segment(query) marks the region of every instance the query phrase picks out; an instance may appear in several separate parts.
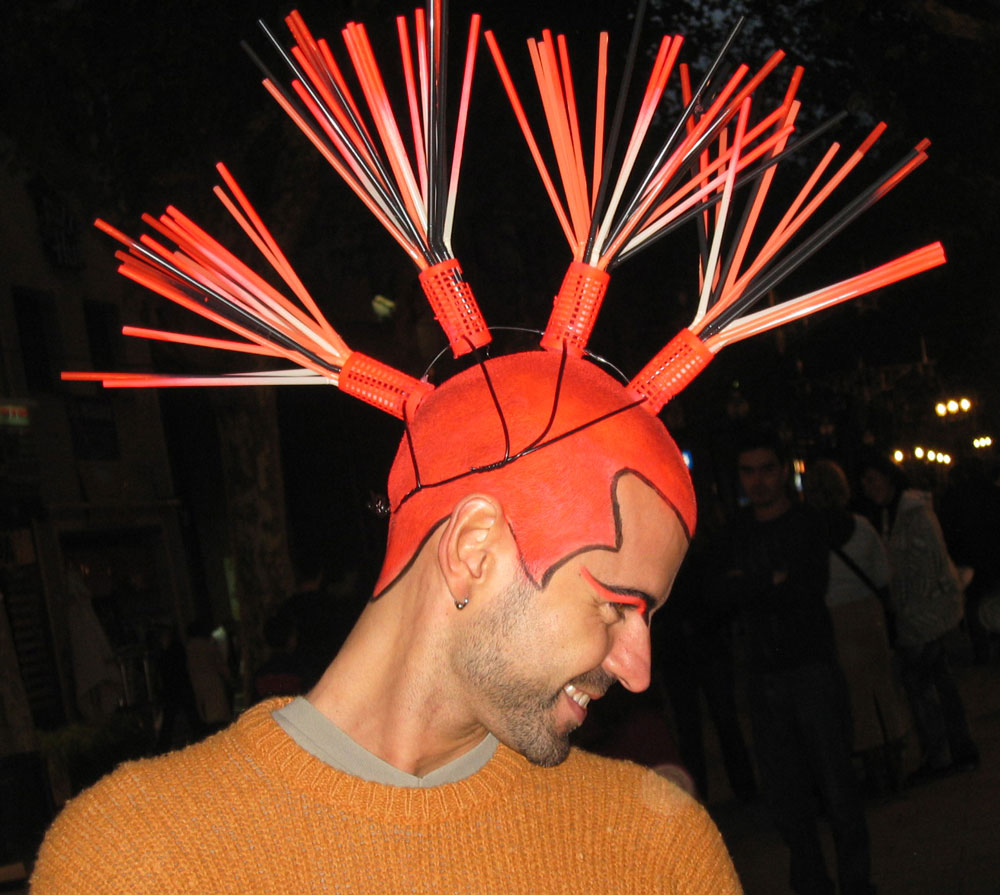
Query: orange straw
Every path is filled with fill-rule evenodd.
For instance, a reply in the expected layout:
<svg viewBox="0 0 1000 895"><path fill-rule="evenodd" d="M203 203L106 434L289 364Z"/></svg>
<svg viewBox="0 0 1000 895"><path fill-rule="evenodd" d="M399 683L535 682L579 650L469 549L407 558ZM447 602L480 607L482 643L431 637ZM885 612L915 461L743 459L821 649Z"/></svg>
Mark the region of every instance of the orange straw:
<svg viewBox="0 0 1000 895"><path fill-rule="evenodd" d="M283 356L272 347L181 333L130 326L122 326L123 335L154 340L243 353L276 357Z"/></svg>
<svg viewBox="0 0 1000 895"><path fill-rule="evenodd" d="M945 263L946 259L941 242L935 242L873 269L801 297L783 302L771 308L767 308L740 319L723 331L705 340L706 346L715 353L728 344L739 341L839 303L878 289Z"/></svg>
<svg viewBox="0 0 1000 895"><path fill-rule="evenodd" d="M358 182L337 156L333 154L298 112L270 82L265 80L264 85L289 116L352 190L421 270L429 266L423 255L403 233L368 191Z"/></svg>
<svg viewBox="0 0 1000 895"><path fill-rule="evenodd" d="M468 113L481 17L475 13L471 18L466 57L453 152L445 221L443 231L445 244L450 253L453 224L459 177L463 155Z"/></svg>
<svg viewBox="0 0 1000 895"><path fill-rule="evenodd" d="M576 246L576 239L542 157L510 75L492 31L487 30L484 35L512 107L542 180L550 201L565 235L571 247Z"/></svg>
<svg viewBox="0 0 1000 895"><path fill-rule="evenodd" d="M396 20L404 77L413 136L416 165L420 181L421 195L426 205L428 195L426 158L424 148L424 137L414 72L406 18L399 15Z"/></svg>
<svg viewBox="0 0 1000 895"><path fill-rule="evenodd" d="M609 37L607 32L601 32L599 39L594 141L591 215L593 213L599 189L602 174L603 148L605 121L607 66L607 58Z"/></svg>

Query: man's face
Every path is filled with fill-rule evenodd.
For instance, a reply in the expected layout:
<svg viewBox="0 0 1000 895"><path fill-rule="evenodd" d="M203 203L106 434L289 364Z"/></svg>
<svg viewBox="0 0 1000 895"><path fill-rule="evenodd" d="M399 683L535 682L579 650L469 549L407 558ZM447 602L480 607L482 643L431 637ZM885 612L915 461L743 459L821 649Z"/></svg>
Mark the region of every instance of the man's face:
<svg viewBox="0 0 1000 895"><path fill-rule="evenodd" d="M889 478L879 470L869 467L864 472L861 478L862 490L866 497L878 506L887 506L891 501L895 493L893 486Z"/></svg>
<svg viewBox="0 0 1000 895"><path fill-rule="evenodd" d="M787 499L787 469L772 448L757 448L740 453L737 460L740 483L754 510L765 510L779 506Z"/></svg>
<svg viewBox="0 0 1000 895"><path fill-rule="evenodd" d="M593 549L574 556L556 571L546 587L538 590L525 578L511 580L452 653L454 668L463 679L479 721L506 744L540 766L560 764L569 752L569 734L584 721L588 699L601 697L616 680L634 692L644 690L650 682L649 617L666 599L687 547L687 539L674 513L653 490L632 475L620 479L617 493L622 525L622 542L619 550Z"/></svg>

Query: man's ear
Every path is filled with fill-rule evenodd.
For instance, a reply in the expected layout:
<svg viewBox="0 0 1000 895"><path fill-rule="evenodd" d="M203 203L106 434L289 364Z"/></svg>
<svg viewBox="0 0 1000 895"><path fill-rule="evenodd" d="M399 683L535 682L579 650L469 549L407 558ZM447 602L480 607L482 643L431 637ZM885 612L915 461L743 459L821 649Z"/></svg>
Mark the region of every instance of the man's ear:
<svg viewBox="0 0 1000 895"><path fill-rule="evenodd" d="M489 495L473 494L464 497L456 504L443 529L437 551L439 567L453 598L459 602L470 596L470 592L489 584L500 567L509 563L511 551L516 552L513 536L498 500Z"/></svg>

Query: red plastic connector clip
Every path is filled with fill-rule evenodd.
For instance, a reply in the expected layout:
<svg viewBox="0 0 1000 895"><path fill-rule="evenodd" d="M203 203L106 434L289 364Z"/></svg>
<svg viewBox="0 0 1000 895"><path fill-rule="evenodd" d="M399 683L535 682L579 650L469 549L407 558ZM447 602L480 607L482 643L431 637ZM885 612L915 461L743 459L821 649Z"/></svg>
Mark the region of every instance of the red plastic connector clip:
<svg viewBox="0 0 1000 895"><path fill-rule="evenodd" d="M459 357L491 342L491 335L474 297L470 286L464 279L460 265L456 259L448 259L423 270L419 276L419 280L436 318L447 336L454 356Z"/></svg>
<svg viewBox="0 0 1000 895"><path fill-rule="evenodd" d="M581 262L574 261L570 264L558 293L555 297L553 310L541 342L543 348L561 352L565 344L568 355L581 358L588 342L610 278L608 273Z"/></svg>
<svg viewBox="0 0 1000 895"><path fill-rule="evenodd" d="M685 327L631 380L628 387L638 397L646 397L646 401L642 406L655 416L674 397L682 391L708 364L715 356L697 336Z"/></svg>
<svg viewBox="0 0 1000 895"><path fill-rule="evenodd" d="M412 377L360 352L353 351L342 366L337 386L346 393L352 395L401 419L412 419L421 400L435 388L432 384Z"/></svg>

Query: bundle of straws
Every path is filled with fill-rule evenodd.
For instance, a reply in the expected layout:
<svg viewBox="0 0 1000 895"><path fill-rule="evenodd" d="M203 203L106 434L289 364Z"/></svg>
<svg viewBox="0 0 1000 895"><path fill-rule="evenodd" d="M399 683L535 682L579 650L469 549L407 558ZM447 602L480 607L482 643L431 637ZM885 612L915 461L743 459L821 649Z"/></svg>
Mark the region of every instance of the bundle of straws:
<svg viewBox="0 0 1000 895"><path fill-rule="evenodd" d="M696 87L687 66L678 61L684 38L677 35L662 37L624 150L618 148L646 3L640 0L611 125L606 129L609 37L598 38L592 158L586 163L567 40L547 32L527 43L558 176L551 175L496 38L487 30L485 40L573 256L542 339L542 348L583 355L614 266L688 222L698 230L699 303L694 317L628 385L653 414L682 390L724 346L934 267L946 260L940 242L925 246L849 279L757 311L754 306L795 269L926 160L926 140L817 227L812 220L886 129L883 122L830 174L840 144L831 143L769 235L754 238L779 162L824 135L836 119L791 143L801 103L795 98L804 72L795 67L779 104L756 113L754 95L784 58L778 50L755 73L740 63L725 80L719 76L740 32L738 24ZM450 159L447 152L446 15L444 2L433 0L414 15L413 41L406 18L396 19L411 144L408 150L364 26L351 22L341 32L364 103L357 101L326 40L314 38L296 11L285 19L296 44L287 50L263 22L260 26L293 75L289 90L250 52L266 75L263 85L417 265L422 286L456 357L487 345L491 337L452 249L452 232L480 21L472 16ZM350 349L328 323L231 174L219 164L224 185L214 191L297 301L289 299L176 209L142 221L176 246L172 250L149 234L133 240L101 220L96 224L126 246L118 254L123 274L238 335L239 341L125 326L124 334L281 358L294 367L270 372L201 377L69 372L63 378L102 381L105 386L333 384L405 420L432 386ZM675 69L684 111L652 154L643 149Z"/></svg>
<svg viewBox="0 0 1000 895"><path fill-rule="evenodd" d="M647 409L656 413L694 378L722 347L929 269L946 261L941 243L931 244L852 278L754 313L747 313L795 269L926 160L926 139L804 239L794 239L886 130L881 122L846 160L822 182L841 146L832 142L770 234L750 253L751 241L780 160L817 139L839 121L841 115L788 146L801 105L796 96L804 71L796 66L779 105L753 117L754 93L784 57L778 50L753 74L741 63L721 85L714 83L742 25L738 23L695 90L687 65L676 65L683 37L662 37L630 136L619 161L615 155L645 2L637 16L612 125L604 143L608 37L602 33L598 45L593 158L588 178L566 38L544 31L541 39L527 42L563 195L549 172L494 34L485 35L514 112L574 257L555 300L542 345L583 354L614 266L685 223L694 220L699 234L699 302L694 319L630 383L631 389L647 398ZM684 110L640 177L635 176L636 163L668 81L676 66ZM733 215L734 198L741 189L746 193L741 215Z"/></svg>

